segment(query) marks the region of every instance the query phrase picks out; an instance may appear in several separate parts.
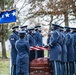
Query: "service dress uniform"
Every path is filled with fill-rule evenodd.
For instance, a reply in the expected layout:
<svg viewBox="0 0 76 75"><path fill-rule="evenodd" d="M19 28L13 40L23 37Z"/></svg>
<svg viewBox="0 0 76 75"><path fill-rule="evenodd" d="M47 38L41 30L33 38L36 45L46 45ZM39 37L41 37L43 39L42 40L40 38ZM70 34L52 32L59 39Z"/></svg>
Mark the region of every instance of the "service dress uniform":
<svg viewBox="0 0 76 75"><path fill-rule="evenodd" d="M61 61L62 49L60 44L59 43L61 40L60 35L58 30L53 30L53 33L51 34L50 43L49 42L50 48L50 54L49 52L50 56L49 54L50 63L51 62L53 67L53 71L54 75L61 75L60 72L61 74L60 65ZM56 24L55 26L57 26Z"/></svg>
<svg viewBox="0 0 76 75"><path fill-rule="evenodd" d="M61 32L63 36L63 42L61 46L62 48L62 75L67 75L67 49L66 42L67 44L66 32L63 31Z"/></svg>
<svg viewBox="0 0 76 75"><path fill-rule="evenodd" d="M40 26L35 26L36 29L34 34L34 38L36 42L36 46L43 46L42 35L39 29L38 31L38 28L42 27ZM36 58L44 57L44 51L43 50L39 50L37 51L36 49Z"/></svg>
<svg viewBox="0 0 76 75"><path fill-rule="evenodd" d="M9 39L11 46L11 75L16 75L16 62L17 52L15 46L15 42L19 39L18 32L13 29L15 29L19 27L17 26L15 26L12 28L13 30L12 34L10 35Z"/></svg>
<svg viewBox="0 0 76 75"><path fill-rule="evenodd" d="M74 37L74 75L76 74L76 28L72 28L73 30L72 36Z"/></svg>
<svg viewBox="0 0 76 75"><path fill-rule="evenodd" d="M19 40L17 41L15 45L17 52L16 66L16 75L29 75L29 53L30 53L29 49L29 45L27 41L26 42L24 37L20 38L22 37L20 37ZM23 36L24 35L25 37L25 32L24 31L20 31L19 34L21 36L22 35Z"/></svg>
<svg viewBox="0 0 76 75"><path fill-rule="evenodd" d="M68 32L67 35L68 42L67 43L67 56L68 60L67 58L68 64L68 75L73 75L74 71L74 37L73 37L71 32Z"/></svg>
<svg viewBox="0 0 76 75"><path fill-rule="evenodd" d="M35 29L32 28L30 29L29 30L29 34L28 32L26 39L27 37L27 42L29 43L30 47L34 47L35 45L34 33L33 35L32 31ZM35 60L35 50L31 50L30 53L30 63L34 58Z"/></svg>
<svg viewBox="0 0 76 75"><path fill-rule="evenodd" d="M58 25L59 26L57 30L56 30L59 36L58 43L61 47L61 61L59 61L59 75L62 75L63 70L62 69L62 52L63 54L62 50L63 40L64 42L63 37L63 36L60 30L60 26Z"/></svg>

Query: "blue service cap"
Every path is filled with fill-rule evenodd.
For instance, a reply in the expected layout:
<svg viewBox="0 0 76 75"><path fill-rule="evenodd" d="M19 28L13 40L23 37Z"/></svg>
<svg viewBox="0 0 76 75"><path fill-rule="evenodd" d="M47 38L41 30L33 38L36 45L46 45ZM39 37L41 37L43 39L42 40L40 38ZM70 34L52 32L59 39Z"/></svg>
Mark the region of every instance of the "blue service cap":
<svg viewBox="0 0 76 75"><path fill-rule="evenodd" d="M25 36L26 32L27 31L19 31L19 35L23 35L24 34Z"/></svg>
<svg viewBox="0 0 76 75"><path fill-rule="evenodd" d="M67 26L63 26L65 27L64 28L69 29L71 28Z"/></svg>
<svg viewBox="0 0 76 75"><path fill-rule="evenodd" d="M69 28L71 29L75 31L76 31L76 28Z"/></svg>
<svg viewBox="0 0 76 75"><path fill-rule="evenodd" d="M70 28L75 30L76 28Z"/></svg>
<svg viewBox="0 0 76 75"><path fill-rule="evenodd" d="M12 29L20 28L18 27L20 26L16 26L12 27Z"/></svg>
<svg viewBox="0 0 76 75"><path fill-rule="evenodd" d="M76 31L76 28L74 28L72 29Z"/></svg>
<svg viewBox="0 0 76 75"><path fill-rule="evenodd" d="M56 24L52 24L52 30L59 29L60 27L60 26Z"/></svg>
<svg viewBox="0 0 76 75"><path fill-rule="evenodd" d="M73 28L73 31L76 31L76 28Z"/></svg>
<svg viewBox="0 0 76 75"><path fill-rule="evenodd" d="M60 27L60 26L56 24L52 24L52 26L56 27Z"/></svg>
<svg viewBox="0 0 76 75"><path fill-rule="evenodd" d="M40 28L42 26L39 25L37 26L33 27L35 28Z"/></svg>
<svg viewBox="0 0 76 75"><path fill-rule="evenodd" d="M27 24L26 26L22 26L19 28L27 28Z"/></svg>

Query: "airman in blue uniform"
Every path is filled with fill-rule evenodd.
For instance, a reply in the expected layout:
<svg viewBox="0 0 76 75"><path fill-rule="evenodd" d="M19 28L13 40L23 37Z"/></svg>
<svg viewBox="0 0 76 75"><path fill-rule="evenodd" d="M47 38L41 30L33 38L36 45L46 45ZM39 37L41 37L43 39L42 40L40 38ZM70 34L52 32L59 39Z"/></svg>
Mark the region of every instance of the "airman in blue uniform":
<svg viewBox="0 0 76 75"><path fill-rule="evenodd" d="M73 30L72 35L74 38L74 75L76 74L76 28L72 28Z"/></svg>
<svg viewBox="0 0 76 75"><path fill-rule="evenodd" d="M27 40L30 46L31 47L35 46L35 42L34 35L34 28L31 28L30 27L29 32L27 36ZM31 50L30 53L30 63L34 58L35 60L35 50Z"/></svg>
<svg viewBox="0 0 76 75"><path fill-rule="evenodd" d="M50 43L49 42L50 48L50 56L49 54L50 57L49 58L52 64L53 68L54 72L53 70L54 75L61 75L60 65L61 61L62 49L60 44L61 42L61 37L58 27L59 29L59 25L52 24L53 28L53 33L51 34Z"/></svg>
<svg viewBox="0 0 76 75"><path fill-rule="evenodd" d="M16 60L17 52L15 47L15 43L19 38L17 30L18 30L19 26L14 26L12 29L13 31L9 38L9 39L11 46L11 63L12 61L11 66L11 75L16 75Z"/></svg>
<svg viewBox="0 0 76 75"><path fill-rule="evenodd" d="M66 44L67 42L66 31L65 27L60 26L60 30L62 35L62 39L63 41L61 45L62 49L62 65L61 63L62 67L62 75L67 75L67 48Z"/></svg>
<svg viewBox="0 0 76 75"><path fill-rule="evenodd" d="M67 41L66 44L66 48L67 46L70 42L69 40L70 40L69 34L70 30L70 27L66 26L65 25L64 30L66 34ZM68 62L69 64L68 57L68 47L67 49L67 75L71 74L70 73L69 69L69 65Z"/></svg>
<svg viewBox="0 0 76 75"><path fill-rule="evenodd" d="M73 75L74 71L74 38L72 34L72 32L73 32L71 28L70 27L70 32L67 33L67 41L68 39L67 46L67 56L68 60L67 58L68 62L68 75Z"/></svg>
<svg viewBox="0 0 76 75"><path fill-rule="evenodd" d="M43 46L42 36L41 31L41 26L36 26L34 27L35 29L34 38L36 42L36 46ZM44 51L42 50L37 51L36 49L36 58L44 57Z"/></svg>
<svg viewBox="0 0 76 75"><path fill-rule="evenodd" d="M29 53L30 55L29 45L27 41L26 42L24 36L25 38L25 31L20 31L19 34L19 39L20 40L16 41L15 45L17 52L16 66L16 75L29 75Z"/></svg>

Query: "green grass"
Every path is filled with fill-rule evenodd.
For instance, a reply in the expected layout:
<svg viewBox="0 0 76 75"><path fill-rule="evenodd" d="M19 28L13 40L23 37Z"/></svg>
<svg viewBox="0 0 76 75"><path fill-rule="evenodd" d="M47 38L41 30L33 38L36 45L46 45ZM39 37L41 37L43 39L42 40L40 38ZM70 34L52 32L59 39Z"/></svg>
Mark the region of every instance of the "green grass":
<svg viewBox="0 0 76 75"><path fill-rule="evenodd" d="M10 61L9 56L10 58L10 52L7 52L7 55L8 59L3 59L1 58L2 54L1 56L2 53L0 51L0 75L10 75Z"/></svg>
<svg viewBox="0 0 76 75"><path fill-rule="evenodd" d="M8 58L10 58L10 51L7 51L6 53ZM2 52L0 52L0 57L2 57Z"/></svg>
<svg viewBox="0 0 76 75"><path fill-rule="evenodd" d="M48 51L46 50L44 50L44 57L48 57Z"/></svg>
<svg viewBox="0 0 76 75"><path fill-rule="evenodd" d="M10 75L10 52L8 50L7 55L8 59L2 59L1 56L2 58L2 53L0 52L0 75ZM46 50L44 50L44 56L47 57L48 55L48 51Z"/></svg>

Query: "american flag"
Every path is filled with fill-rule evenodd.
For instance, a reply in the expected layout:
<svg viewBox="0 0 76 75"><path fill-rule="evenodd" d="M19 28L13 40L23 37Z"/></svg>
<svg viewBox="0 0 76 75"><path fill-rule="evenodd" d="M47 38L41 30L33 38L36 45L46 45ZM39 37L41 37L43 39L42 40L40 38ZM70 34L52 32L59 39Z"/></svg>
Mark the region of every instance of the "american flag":
<svg viewBox="0 0 76 75"><path fill-rule="evenodd" d="M13 22L16 22L16 10L14 9L9 11L4 11L0 13L0 24Z"/></svg>

